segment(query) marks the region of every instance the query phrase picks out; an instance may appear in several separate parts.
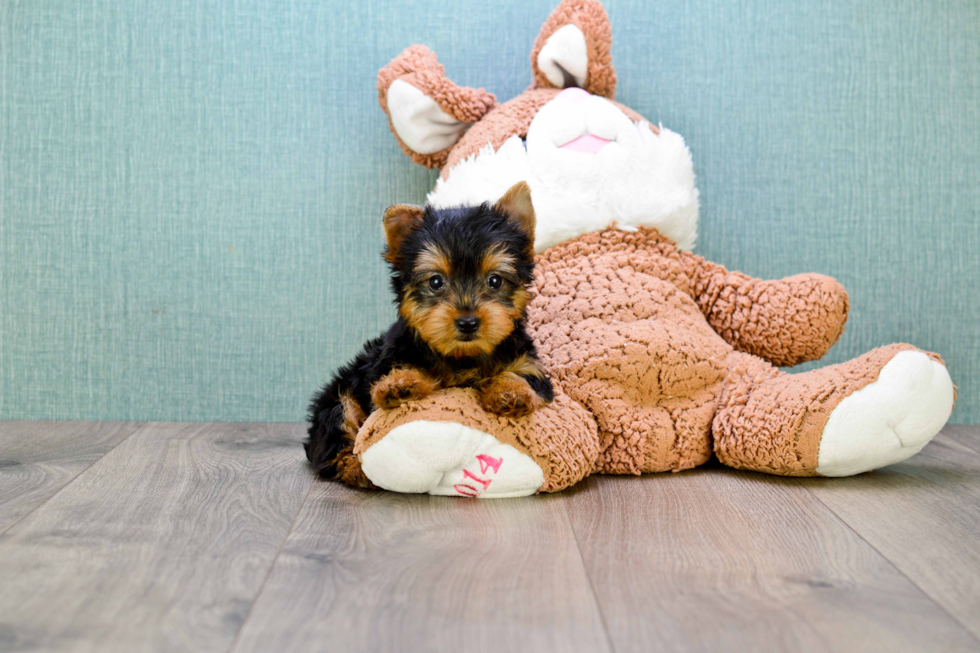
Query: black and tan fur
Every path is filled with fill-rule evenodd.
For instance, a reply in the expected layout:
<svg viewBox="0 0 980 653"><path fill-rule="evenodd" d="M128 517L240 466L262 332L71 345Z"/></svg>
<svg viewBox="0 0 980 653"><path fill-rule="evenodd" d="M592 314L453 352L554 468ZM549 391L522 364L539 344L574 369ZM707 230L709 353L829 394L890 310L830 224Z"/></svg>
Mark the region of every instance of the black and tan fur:
<svg viewBox="0 0 980 653"><path fill-rule="evenodd" d="M352 450L358 429L373 410L394 408L407 401L420 399L443 387L473 387L479 392L485 410L514 417L524 416L553 399L552 385L537 363L535 347L525 329L525 311L533 269L534 213L527 185L523 181L509 190L496 204L439 210L408 205L391 206L385 213L383 223L387 245L384 255L390 266L399 317L385 334L366 343L362 352L346 366L315 396L309 412L309 437L305 445L308 458L321 476L340 480L353 486L372 487Z"/></svg>

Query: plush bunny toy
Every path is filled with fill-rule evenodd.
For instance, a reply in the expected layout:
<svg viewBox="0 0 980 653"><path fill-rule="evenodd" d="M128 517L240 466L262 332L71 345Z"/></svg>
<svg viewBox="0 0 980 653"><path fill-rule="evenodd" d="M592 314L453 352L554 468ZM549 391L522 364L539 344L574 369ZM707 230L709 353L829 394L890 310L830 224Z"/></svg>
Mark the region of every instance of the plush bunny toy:
<svg viewBox="0 0 980 653"><path fill-rule="evenodd" d="M594 0L563 0L545 23L531 53L533 83L525 93L501 105L485 90L458 87L448 79L433 53L423 46L410 46L378 74L379 101L403 150L419 164L442 171L428 202L440 207L495 201L518 180L528 182L536 215L536 286L528 311L528 327L556 389L556 401L527 418L510 419L483 412L473 390L449 389L390 411L375 411L362 426L354 448L371 483L391 491L489 498L558 491L593 473L643 473L686 470L715 457L727 466L779 475L844 477L901 461L923 449L950 417L955 389L940 357L901 343L883 347L845 363L794 375L777 369L820 358L840 338L848 312L848 296L837 280L813 273L769 281L752 278L690 254L697 232L698 200L690 154L681 136L653 125L633 110L613 101L616 79L610 57L611 31L604 8Z"/></svg>

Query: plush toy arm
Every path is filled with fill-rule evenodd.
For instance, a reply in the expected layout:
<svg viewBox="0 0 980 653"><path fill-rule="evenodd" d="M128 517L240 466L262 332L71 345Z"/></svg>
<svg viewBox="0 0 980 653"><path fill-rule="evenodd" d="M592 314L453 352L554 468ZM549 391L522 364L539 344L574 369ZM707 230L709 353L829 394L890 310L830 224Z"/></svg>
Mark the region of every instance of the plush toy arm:
<svg viewBox="0 0 980 653"><path fill-rule="evenodd" d="M801 274L778 280L761 280L736 272L729 272L722 266L699 259L692 281L692 294L714 330L739 351L755 354L777 366L791 366L822 357L837 341L842 333L849 309L848 295L842 285L833 278L817 274Z"/></svg>
<svg viewBox="0 0 980 653"><path fill-rule="evenodd" d="M849 307L847 292L835 279L817 274L798 275L779 280L768 281L733 272L682 249L655 229L642 227L629 232L613 229L586 235L549 249L537 256L536 285L541 295L556 296L562 292L551 286L556 283L574 286L576 277L585 275L581 267L571 263L588 260L590 266L626 267L671 283L695 301L713 329L737 350L754 354L776 365L789 366L822 357L841 336ZM574 302L569 302L567 320L581 321ZM636 305L645 316L649 311L633 292ZM545 343L547 338L539 335L538 342Z"/></svg>

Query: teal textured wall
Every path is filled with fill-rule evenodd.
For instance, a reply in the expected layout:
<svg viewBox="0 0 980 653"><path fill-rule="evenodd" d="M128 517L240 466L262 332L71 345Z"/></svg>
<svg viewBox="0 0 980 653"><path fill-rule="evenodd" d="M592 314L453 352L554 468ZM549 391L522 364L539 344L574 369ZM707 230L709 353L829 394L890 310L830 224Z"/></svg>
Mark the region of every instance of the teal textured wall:
<svg viewBox="0 0 980 653"><path fill-rule="evenodd" d="M300 420L312 389L393 317L380 258L379 215L390 202L421 202L435 176L402 156L375 101L374 73L406 45L422 41L437 51L453 80L511 98L529 83L528 52L553 1L445 2L282 0L3 0L0 4L0 418L54 418L186 420ZM961 391L954 422L980 422L980 4L972 0L744 0L609 0L620 100L688 138L702 191L701 255L764 278L815 270L838 277L851 292L852 312L846 333L825 360L835 363L887 342L906 341L943 354Z"/></svg>

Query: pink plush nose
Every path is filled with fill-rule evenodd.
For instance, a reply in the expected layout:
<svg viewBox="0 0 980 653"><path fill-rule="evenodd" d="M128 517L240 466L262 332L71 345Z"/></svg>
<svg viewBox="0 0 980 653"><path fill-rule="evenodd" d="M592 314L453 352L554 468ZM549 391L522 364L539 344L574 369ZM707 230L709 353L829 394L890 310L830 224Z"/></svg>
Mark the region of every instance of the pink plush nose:
<svg viewBox="0 0 980 653"><path fill-rule="evenodd" d="M567 88L560 92L557 97L575 102L580 102L592 97L590 93L583 89L575 87Z"/></svg>
<svg viewBox="0 0 980 653"><path fill-rule="evenodd" d="M609 140L586 133L574 139L559 146L562 150L593 154L597 152L610 142ZM565 89L559 93L557 97L572 103L579 103L590 98L591 94L581 88L574 87Z"/></svg>
<svg viewBox="0 0 980 653"><path fill-rule="evenodd" d="M586 134L575 139L561 146L560 149L584 153L593 154L597 152L610 142L609 140L592 135Z"/></svg>

